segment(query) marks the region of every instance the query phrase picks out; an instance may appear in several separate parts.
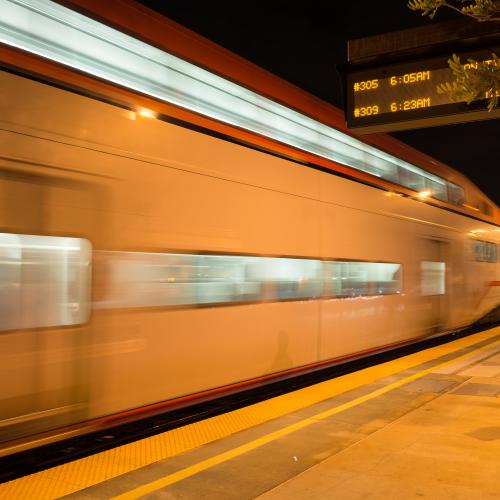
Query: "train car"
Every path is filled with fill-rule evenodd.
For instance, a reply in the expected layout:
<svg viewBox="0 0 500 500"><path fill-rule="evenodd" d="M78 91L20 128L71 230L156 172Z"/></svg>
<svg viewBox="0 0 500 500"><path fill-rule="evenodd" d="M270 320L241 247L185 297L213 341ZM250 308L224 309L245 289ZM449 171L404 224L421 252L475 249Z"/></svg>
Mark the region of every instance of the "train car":
<svg viewBox="0 0 500 500"><path fill-rule="evenodd" d="M498 207L462 174L384 135L360 139L345 129L340 111L140 5L124 0L97 1L0 0L0 187L2 207L0 214L0 453L4 455L141 416L189 404L466 327L494 310L500 302L497 246L500 236Z"/></svg>

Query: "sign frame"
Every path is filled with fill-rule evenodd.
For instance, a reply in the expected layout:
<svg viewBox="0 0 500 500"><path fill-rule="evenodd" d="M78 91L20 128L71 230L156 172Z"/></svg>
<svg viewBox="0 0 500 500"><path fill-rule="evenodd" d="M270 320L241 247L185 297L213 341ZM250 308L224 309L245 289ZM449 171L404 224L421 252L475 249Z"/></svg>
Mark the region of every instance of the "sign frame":
<svg viewBox="0 0 500 500"><path fill-rule="evenodd" d="M452 102L445 104L432 105L432 100L436 101L437 91L437 84L443 82L442 75L447 75L445 81L452 81L453 75L447 63L452 55L432 56L411 61L388 64L367 68L350 70L346 77L346 121L348 128L355 130L360 134L393 131L496 118L500 117L500 109L487 111L487 99L475 101L470 104L463 102ZM484 49L466 52L459 54L464 64L468 59L481 60L491 59L491 52L499 52L499 46L488 50ZM374 81L379 87L355 92L354 88L360 84L367 84ZM415 78L422 77L420 81L403 83L400 79L409 75ZM372 107L360 105L360 100L373 103ZM442 78L434 84L431 78L438 75ZM392 78L396 83L393 87L387 82ZM366 116L354 116L361 111ZM403 92L407 97L401 97L401 88ZM371 113L375 108L378 113ZM425 88L425 93L421 92Z"/></svg>

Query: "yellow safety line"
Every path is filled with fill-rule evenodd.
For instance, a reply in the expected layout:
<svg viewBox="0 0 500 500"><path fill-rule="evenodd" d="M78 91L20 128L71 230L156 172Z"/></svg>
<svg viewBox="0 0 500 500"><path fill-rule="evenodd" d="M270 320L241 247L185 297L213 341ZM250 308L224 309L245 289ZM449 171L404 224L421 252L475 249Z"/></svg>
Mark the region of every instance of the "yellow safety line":
<svg viewBox="0 0 500 500"><path fill-rule="evenodd" d="M181 470L112 498L112 500L132 500L180 481L193 475L234 458L315 423L319 421L368 401L432 372L439 368L453 363L482 351L489 349L496 344L500 344L500 339L487 345L453 359L424 370L400 380L389 384L366 395L357 398L353 400L307 418L242 445Z"/></svg>
<svg viewBox="0 0 500 500"><path fill-rule="evenodd" d="M73 493L186 451L310 406L338 395L427 362L456 352L484 341L495 339L500 333L500 328L495 328L445 344L326 381L264 401L146 438L14 480L0 484L0 499L39 500L52 499Z"/></svg>

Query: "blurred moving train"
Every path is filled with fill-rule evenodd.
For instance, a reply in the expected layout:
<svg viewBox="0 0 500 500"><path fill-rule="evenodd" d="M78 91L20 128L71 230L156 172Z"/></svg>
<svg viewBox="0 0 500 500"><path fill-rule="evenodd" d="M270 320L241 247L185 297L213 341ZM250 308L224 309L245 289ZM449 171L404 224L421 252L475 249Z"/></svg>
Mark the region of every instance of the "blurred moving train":
<svg viewBox="0 0 500 500"><path fill-rule="evenodd" d="M47 0L0 0L0 58L3 69L0 73L0 343L1 453L5 454L156 411L201 400L467 326L499 306L498 207L463 176L384 135L362 141L345 130L337 110L179 26L131 2L64 2L88 15ZM148 34L133 33L135 22L150 26ZM105 19L118 30L90 18Z"/></svg>

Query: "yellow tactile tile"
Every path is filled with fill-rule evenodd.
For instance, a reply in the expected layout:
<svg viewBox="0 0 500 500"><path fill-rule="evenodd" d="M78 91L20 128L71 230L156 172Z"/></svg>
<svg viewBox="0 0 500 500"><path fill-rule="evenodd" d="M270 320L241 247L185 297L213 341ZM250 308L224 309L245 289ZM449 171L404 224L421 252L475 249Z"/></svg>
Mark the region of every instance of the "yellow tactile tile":
<svg viewBox="0 0 500 500"><path fill-rule="evenodd" d="M486 340L500 336L500 327L446 344L356 372L243 408L153 436L15 480L0 485L0 499L53 499L75 492L180 453L309 406L350 390L422 364L433 359L452 353Z"/></svg>

